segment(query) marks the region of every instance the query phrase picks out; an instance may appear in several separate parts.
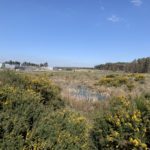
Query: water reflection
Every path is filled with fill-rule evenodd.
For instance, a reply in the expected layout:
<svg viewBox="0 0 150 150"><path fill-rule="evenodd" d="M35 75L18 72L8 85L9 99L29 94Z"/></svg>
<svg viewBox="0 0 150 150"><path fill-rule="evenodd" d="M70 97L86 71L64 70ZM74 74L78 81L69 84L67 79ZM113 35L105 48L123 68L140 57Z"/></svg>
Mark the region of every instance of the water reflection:
<svg viewBox="0 0 150 150"><path fill-rule="evenodd" d="M91 101L95 100L93 101L99 100L103 100L107 98L107 96L102 93L100 93L93 91L90 89L84 86L72 86L70 87L69 88L69 95L75 97L76 99L87 100L93 100Z"/></svg>

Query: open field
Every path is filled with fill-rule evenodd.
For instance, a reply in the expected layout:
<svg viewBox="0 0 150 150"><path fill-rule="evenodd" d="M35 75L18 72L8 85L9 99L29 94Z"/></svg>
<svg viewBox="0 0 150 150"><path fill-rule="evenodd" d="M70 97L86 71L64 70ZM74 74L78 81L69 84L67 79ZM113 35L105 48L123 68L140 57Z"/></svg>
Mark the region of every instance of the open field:
<svg viewBox="0 0 150 150"><path fill-rule="evenodd" d="M1 120L0 125L0 149L5 150L22 149L26 150L63 149L73 150L84 149L90 150L113 149L146 149L150 148L150 116L150 74L133 74L129 73L106 71L90 70L80 71L32 72L0 71L0 116Z"/></svg>
<svg viewBox="0 0 150 150"><path fill-rule="evenodd" d="M149 92L150 90L150 74L132 74L120 72L104 71L92 70L91 70L86 71L76 71L78 72L70 71L63 71L53 72L49 74L48 75L52 81L62 88L62 96L63 94L66 98L68 92L69 100L72 96L71 91L72 89L76 90L80 90L81 87L81 93L82 91L82 87L88 89L88 91L102 95L102 100L106 98L106 99L111 97L114 96L125 96L129 95L133 97L139 95L140 95L144 92ZM114 75L114 78L112 78L112 82L114 79L115 81L118 80L116 77L119 76L120 79L119 80L129 80L128 83L124 82L120 83L120 85L114 85L100 84L100 80L103 80L104 82L104 79L108 80L110 75ZM95 98L91 99L87 96L83 94L83 100L84 98L87 100L95 100L93 99ZM143 76L143 81L142 79L137 81L134 80L134 78L138 78L138 76ZM79 91L79 97L82 95ZM101 100L97 98L96 98L96 100ZM127 86L125 85L128 84ZM78 97L76 97L77 98L78 100Z"/></svg>

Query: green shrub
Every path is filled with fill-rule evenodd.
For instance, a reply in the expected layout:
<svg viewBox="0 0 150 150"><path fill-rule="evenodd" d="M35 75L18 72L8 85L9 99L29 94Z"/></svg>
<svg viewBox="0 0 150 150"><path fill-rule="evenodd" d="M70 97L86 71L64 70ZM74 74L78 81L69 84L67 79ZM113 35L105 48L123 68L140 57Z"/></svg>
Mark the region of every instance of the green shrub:
<svg viewBox="0 0 150 150"><path fill-rule="evenodd" d="M148 149L150 146L150 140L149 142L150 136L150 99L146 99L142 97L139 98L135 100L128 100L127 98L121 97L120 98L116 98L111 101L110 104L110 109L104 112L104 113L103 117L97 117L95 120L93 131L91 135L95 145L98 149L115 149L113 150L120 149Z"/></svg>
<svg viewBox="0 0 150 150"><path fill-rule="evenodd" d="M129 91L132 91L133 90L135 86L133 82L128 82L126 85Z"/></svg>
<svg viewBox="0 0 150 150"><path fill-rule="evenodd" d="M60 104L60 107L64 105L64 102L61 100L60 95L60 88L52 84L52 83L48 77L46 76L40 75L24 74L17 73L10 71L5 71L1 72L0 80L2 83L1 87L2 86L7 84L10 85L12 87L17 87L21 89L28 90L32 90L37 93L41 95L41 101L43 104L52 103L50 104L54 106L54 109L57 109L57 106L58 108Z"/></svg>
<svg viewBox="0 0 150 150"><path fill-rule="evenodd" d="M106 77L102 78L99 82L100 85L104 85L109 86L119 87L123 85L128 83L128 79L126 77L116 76L117 77L109 78L111 77Z"/></svg>
<svg viewBox="0 0 150 150"><path fill-rule="evenodd" d="M42 75L37 76L33 75L23 74L12 72L0 72L0 80L3 84L0 84L0 149L3 150L58 150L65 149L71 150L86 149L88 150L90 146L89 133L90 127L86 119L79 114L66 109L64 101L60 97L60 90L57 86L53 85L49 79Z"/></svg>
<svg viewBox="0 0 150 150"><path fill-rule="evenodd" d="M118 76L118 74L109 74L111 75L106 75L106 78L114 78Z"/></svg>
<svg viewBox="0 0 150 150"><path fill-rule="evenodd" d="M143 84L145 80L145 79L144 75L138 74L131 74L117 75L111 74L113 75L108 75L99 80L98 84L95 85L102 85L110 87L115 86L113 87L118 87L125 86L131 91L134 87L136 82Z"/></svg>
<svg viewBox="0 0 150 150"><path fill-rule="evenodd" d="M38 148L39 149L44 149L56 150L54 149L62 150L66 149L70 150L75 149L73 150L84 149L89 149L89 137L88 131L89 133L89 127L85 118L75 113L65 109L64 110L58 111L54 113L44 113L40 121L40 125L39 126L35 126L35 128L33 132L29 132L28 137L27 136L29 142L30 141L29 145L26 146L26 149L30 149L34 147L34 149Z"/></svg>

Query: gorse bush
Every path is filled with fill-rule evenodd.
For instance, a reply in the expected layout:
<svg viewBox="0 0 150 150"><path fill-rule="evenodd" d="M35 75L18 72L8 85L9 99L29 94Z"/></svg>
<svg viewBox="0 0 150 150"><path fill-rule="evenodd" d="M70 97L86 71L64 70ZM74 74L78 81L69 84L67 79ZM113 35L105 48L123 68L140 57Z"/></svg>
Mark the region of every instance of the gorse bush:
<svg viewBox="0 0 150 150"><path fill-rule="evenodd" d="M54 113L44 114L43 115L39 126L36 127L33 132L29 133L28 137L30 140L28 141L34 141L34 148L37 149L55 149L62 150L66 149L70 150L75 149L75 150L82 149L89 149L89 140L88 135L89 137L88 131L89 133L89 127L85 118L80 116L81 115L72 112L66 109L60 111L58 111ZM32 148L31 147L26 146L26 149ZM32 138L30 137L32 134ZM33 144L28 144L31 145Z"/></svg>
<svg viewBox="0 0 150 150"><path fill-rule="evenodd" d="M49 80L46 76L40 75L38 76L21 74L7 71L5 72L0 72L0 149L5 150L18 150L22 149L27 150L45 150L78 149L89 149L89 142L88 133L90 128L87 124L86 119L79 114L71 111L67 109L63 101L60 96L60 89L54 85Z"/></svg>
<svg viewBox="0 0 150 150"><path fill-rule="evenodd" d="M95 120L94 126L92 134L92 138L94 142L97 149L115 149L113 150L119 149L117 150L124 149L128 150L137 149L148 149L150 146L150 98L142 97L138 98L134 101L123 97L118 97L120 98L114 98L110 103L109 109L108 110L104 112L103 117L97 117Z"/></svg>
<svg viewBox="0 0 150 150"><path fill-rule="evenodd" d="M102 85L110 87L112 86L116 87L125 86L131 91L135 86L136 81L137 82L142 83L144 83L145 78L144 75L140 74L125 74L127 75L123 74L125 75L111 74L113 75L108 75L104 77L101 79L100 80L97 84L98 85Z"/></svg>
<svg viewBox="0 0 150 150"><path fill-rule="evenodd" d="M53 103L52 106L57 107L59 106L55 104L63 105L63 101L60 98L60 88L52 84L52 83L48 77L47 76L39 75L18 74L14 72L8 71L3 71L5 72L1 72L0 80L1 82L1 86L8 84L10 86L15 88L17 87L24 90L31 90L41 95L41 101L43 104L52 103Z"/></svg>

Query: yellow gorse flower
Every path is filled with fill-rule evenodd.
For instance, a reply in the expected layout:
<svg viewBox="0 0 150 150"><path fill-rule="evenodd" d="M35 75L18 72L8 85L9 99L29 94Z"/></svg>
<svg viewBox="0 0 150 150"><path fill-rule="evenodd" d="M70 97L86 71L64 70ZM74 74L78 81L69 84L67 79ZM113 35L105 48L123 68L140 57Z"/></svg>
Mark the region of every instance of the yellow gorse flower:
<svg viewBox="0 0 150 150"><path fill-rule="evenodd" d="M134 145L136 147L138 147L140 144L139 140L131 138L130 139L130 143Z"/></svg>

